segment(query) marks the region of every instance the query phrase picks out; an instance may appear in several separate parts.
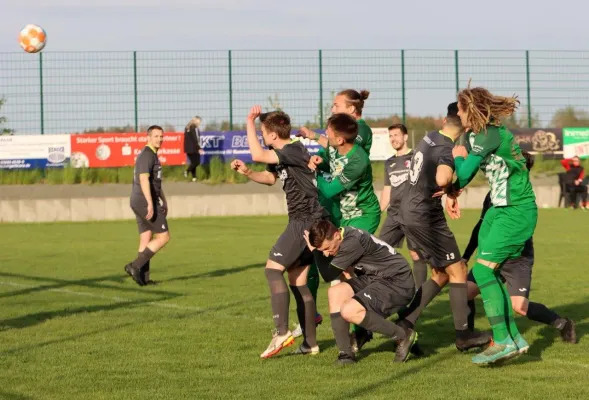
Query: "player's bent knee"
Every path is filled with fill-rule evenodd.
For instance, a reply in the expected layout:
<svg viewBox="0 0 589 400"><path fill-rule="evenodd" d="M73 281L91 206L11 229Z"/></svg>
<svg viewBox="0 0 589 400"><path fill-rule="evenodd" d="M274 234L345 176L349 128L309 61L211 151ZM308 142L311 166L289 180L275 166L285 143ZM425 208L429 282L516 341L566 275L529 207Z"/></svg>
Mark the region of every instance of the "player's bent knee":
<svg viewBox="0 0 589 400"><path fill-rule="evenodd" d="M421 259L418 253L412 250L410 250L410 255L413 261L419 261Z"/></svg>
<svg viewBox="0 0 589 400"><path fill-rule="evenodd" d="M528 315L527 314L528 308L528 302L526 298L525 297L517 296L511 296L512 306L513 311L519 315L524 316Z"/></svg>
<svg viewBox="0 0 589 400"><path fill-rule="evenodd" d="M345 301L341 306L340 311L342 318L349 322L354 322L361 321L366 310L360 303L352 298Z"/></svg>
<svg viewBox="0 0 589 400"><path fill-rule="evenodd" d="M268 269L278 270L279 271L284 272L286 268L280 264L276 262L271 260L267 260L267 262L265 268Z"/></svg>

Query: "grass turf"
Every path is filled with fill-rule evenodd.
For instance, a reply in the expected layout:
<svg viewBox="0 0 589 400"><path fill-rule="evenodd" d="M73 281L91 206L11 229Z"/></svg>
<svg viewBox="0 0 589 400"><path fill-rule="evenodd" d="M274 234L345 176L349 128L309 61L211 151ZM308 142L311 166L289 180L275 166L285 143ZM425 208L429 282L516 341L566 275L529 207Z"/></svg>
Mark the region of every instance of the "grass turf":
<svg viewBox="0 0 589 400"><path fill-rule="evenodd" d="M158 286L141 288L123 273L123 265L135 256L138 239L134 222L73 223L0 225L2 248L0 262L0 399L147 399L312 398L333 399L350 398L505 399L584 399L589 371L589 288L583 271L589 254L584 237L589 213L561 210L541 210L535 241L536 253L531 298L577 321L579 345L563 344L554 329L518 317L518 325L531 345L529 353L499 367L483 368L471 365L470 354L460 354L455 348L452 318L446 289L425 311L419 323L420 342L427 356L399 365L392 363L392 343L379 335L363 349L359 363L342 369L332 365L337 355L328 317L325 283L320 286L319 309L326 321L317 330L322 353L315 357L291 356L294 345L271 360L258 359L270 341L272 325L268 290L262 269L270 247L287 222L284 217L242 218L208 218L170 221L172 241L152 262L152 278L161 282ZM460 244L465 245L479 212L465 211L462 220L450 222ZM477 328L489 328L479 299ZM295 324L294 298L291 302L291 325Z"/></svg>

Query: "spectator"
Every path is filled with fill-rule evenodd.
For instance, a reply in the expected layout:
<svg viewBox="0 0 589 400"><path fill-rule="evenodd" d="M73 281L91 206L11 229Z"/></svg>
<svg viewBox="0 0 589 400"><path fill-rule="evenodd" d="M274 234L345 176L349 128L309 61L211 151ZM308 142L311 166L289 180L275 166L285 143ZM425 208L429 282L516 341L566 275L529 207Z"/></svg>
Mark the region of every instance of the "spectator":
<svg viewBox="0 0 589 400"><path fill-rule="evenodd" d="M583 184L584 178L585 176L583 167L581 166L579 157L576 156L570 159L565 159L560 162L566 170L565 181L565 185L567 200L567 207L577 208L578 204L578 195L581 195L581 208L585 209L586 206L588 190L587 185Z"/></svg>
<svg viewBox="0 0 589 400"><path fill-rule="evenodd" d="M200 132L199 128L201 123L201 117L196 116L190 120L185 129L184 136L184 151L189 161L186 171L184 172L184 176L187 177L189 172L192 176L192 181L196 182L196 169L200 163L200 157L204 152L200 144Z"/></svg>

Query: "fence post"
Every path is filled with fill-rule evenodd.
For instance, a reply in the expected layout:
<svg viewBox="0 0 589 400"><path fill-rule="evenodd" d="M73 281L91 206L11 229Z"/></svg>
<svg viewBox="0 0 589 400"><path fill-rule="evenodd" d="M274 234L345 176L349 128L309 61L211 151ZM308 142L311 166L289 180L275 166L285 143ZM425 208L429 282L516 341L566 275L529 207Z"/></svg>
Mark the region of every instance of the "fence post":
<svg viewBox="0 0 589 400"><path fill-rule="evenodd" d="M233 99L232 76L232 52L230 49L228 52L228 67L229 89L229 130L232 131L233 129Z"/></svg>
<svg viewBox="0 0 589 400"><path fill-rule="evenodd" d="M138 90L137 67L137 58L136 51L133 51L133 68L134 90L134 118L135 132L138 132L139 125L138 122Z"/></svg>
<svg viewBox="0 0 589 400"><path fill-rule="evenodd" d="M457 94L460 90L459 73L459 55L458 50L455 50L454 53L455 73L455 78L456 92Z"/></svg>
<svg viewBox="0 0 589 400"><path fill-rule="evenodd" d="M405 51L401 49L401 81L402 103L402 121L404 125L406 122L406 94L405 89L406 91L405 84Z"/></svg>
<svg viewBox="0 0 589 400"><path fill-rule="evenodd" d="M319 104L320 116L319 114L320 120L320 128L323 129L324 121L323 97L323 79L322 50L318 50L319 64Z"/></svg>
<svg viewBox="0 0 589 400"><path fill-rule="evenodd" d="M43 80L43 53L39 51L39 69L40 91L40 115L41 133L43 136L44 132L44 103Z"/></svg>
<svg viewBox="0 0 589 400"><path fill-rule="evenodd" d="M532 117L531 98L530 77L529 51L527 49L526 52L526 73L527 95L527 104L528 128L532 128Z"/></svg>

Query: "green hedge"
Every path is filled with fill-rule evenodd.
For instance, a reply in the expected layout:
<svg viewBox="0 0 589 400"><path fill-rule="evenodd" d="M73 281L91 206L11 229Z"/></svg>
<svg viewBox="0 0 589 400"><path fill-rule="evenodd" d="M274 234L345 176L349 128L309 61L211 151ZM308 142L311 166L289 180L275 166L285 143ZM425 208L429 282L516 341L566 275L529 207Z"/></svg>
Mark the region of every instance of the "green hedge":
<svg viewBox="0 0 589 400"><path fill-rule="evenodd" d="M114 168L78 169L67 167L62 169L32 170L0 170L0 185L58 184L93 184L110 183L131 184L133 180L133 167ZM229 163L223 163L219 158L215 158L207 165L197 167L197 177L200 182L211 184L219 184L226 183L236 184L248 182L247 178L230 169ZM558 160L543 160L541 155L536 157L534 169L534 175L543 174L555 174L563 170ZM164 181L183 182L187 180L183 175L185 167L181 166L163 167ZM372 162L374 180L380 187L384 174L384 162ZM474 184L483 184L486 180L480 172L475 179ZM260 172L265 166L258 164L253 164L249 167ZM585 160L585 168L589 170L589 160Z"/></svg>

